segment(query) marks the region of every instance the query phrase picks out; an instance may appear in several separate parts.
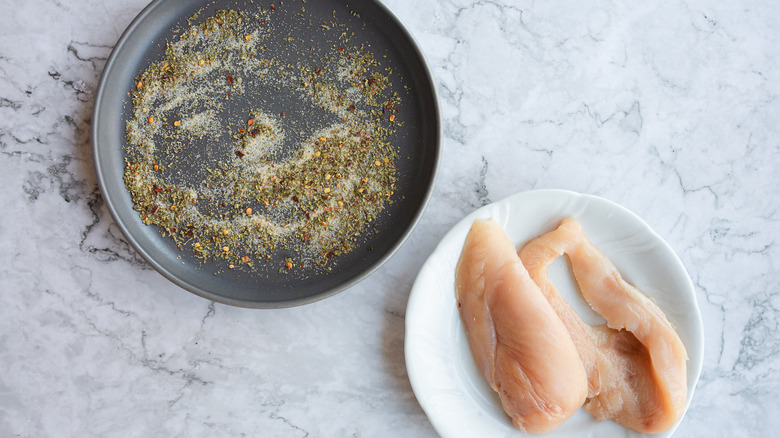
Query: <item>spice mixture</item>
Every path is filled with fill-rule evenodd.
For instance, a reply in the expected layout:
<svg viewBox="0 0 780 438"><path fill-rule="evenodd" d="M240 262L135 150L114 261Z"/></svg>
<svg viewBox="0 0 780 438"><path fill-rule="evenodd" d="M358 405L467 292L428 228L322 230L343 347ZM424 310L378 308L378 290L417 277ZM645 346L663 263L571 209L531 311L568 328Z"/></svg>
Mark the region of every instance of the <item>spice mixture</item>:
<svg viewBox="0 0 780 438"><path fill-rule="evenodd" d="M298 267L327 266L352 249L387 203L393 202L396 152L388 140L400 122L397 114L400 98L390 90L392 70L383 67L367 49L350 43L350 34L336 22L310 23L302 12L300 26L307 26L311 32L337 32L333 47L315 47L313 41L296 39L291 33L277 42L284 26L274 24L274 6L251 14L224 9L207 18L193 17L191 26L166 47L164 57L142 73L132 89L133 117L127 121L127 144L124 180L144 224L158 226L163 236L169 236L181 250L191 251L204 261L224 259L230 269L250 269L260 263L274 262L277 251L296 255L277 262L282 270ZM294 124L290 114L304 114Z"/></svg>

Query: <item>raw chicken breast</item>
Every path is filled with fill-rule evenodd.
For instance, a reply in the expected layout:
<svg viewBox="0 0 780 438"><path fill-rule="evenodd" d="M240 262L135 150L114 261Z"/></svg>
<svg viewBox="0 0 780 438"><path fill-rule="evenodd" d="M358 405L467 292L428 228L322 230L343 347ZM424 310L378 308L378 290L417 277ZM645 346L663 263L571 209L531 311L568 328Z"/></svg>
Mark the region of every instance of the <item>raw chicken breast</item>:
<svg viewBox="0 0 780 438"><path fill-rule="evenodd" d="M469 231L456 269L455 288L461 318L465 326L471 351L479 370L499 396L504 410L518 429L532 433L543 433L558 427L584 404L588 390L586 374L574 344L566 328L529 275L517 255L514 245L498 224L492 220L476 220Z"/></svg>
<svg viewBox="0 0 780 438"><path fill-rule="evenodd" d="M585 323L570 304L561 296L548 276L549 267L553 261L563 254L565 249L575 244L574 240L566 240L567 235L554 231L531 241L525 245L519 254L522 262L530 276L538 286L552 308L564 324L577 350L586 372L588 381L588 399L600 393L601 380L599 373L600 364L603 360L602 355L597 347L598 335L591 326Z"/></svg>
<svg viewBox="0 0 780 438"><path fill-rule="evenodd" d="M588 240L578 222L567 218L558 228L527 243L519 253L524 265L568 330L588 373L589 393L585 408L599 420L609 419L636 431L644 433L658 433L671 427L682 415L687 395L686 370L687 353L679 337L660 309L646 296L624 280L609 260ZM585 299L593 309L607 320L607 326L591 327L583 322L576 313L560 295L547 277L548 266L562 254L568 254L575 277Z"/></svg>

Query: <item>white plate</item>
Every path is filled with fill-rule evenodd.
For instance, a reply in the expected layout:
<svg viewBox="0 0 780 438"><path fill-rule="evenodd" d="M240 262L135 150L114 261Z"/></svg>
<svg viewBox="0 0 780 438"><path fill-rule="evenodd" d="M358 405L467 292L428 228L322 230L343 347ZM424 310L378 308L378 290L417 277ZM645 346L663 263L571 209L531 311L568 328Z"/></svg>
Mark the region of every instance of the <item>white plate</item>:
<svg viewBox="0 0 780 438"><path fill-rule="evenodd" d="M409 376L415 395L438 433L444 437L519 437L527 435L514 428L502 409L498 398L477 370L472 358L456 305L454 289L454 270L470 226L476 218L493 218L503 227L518 249L529 240L556 227L562 219L569 217L579 221L588 237L613 263L626 280L654 299L676 329L688 352L688 407L700 375L703 357L703 327L692 283L683 265L672 249L640 218L623 207L598 197L559 190L540 190L521 193L481 208L465 217L446 235L423 266L412 288L406 315L405 357ZM563 425L544 437L646 437L609 421L599 422L581 408ZM550 277L561 293L588 323L596 324L605 321L589 309L575 286L564 257L551 265ZM669 437L677 425L654 437Z"/></svg>

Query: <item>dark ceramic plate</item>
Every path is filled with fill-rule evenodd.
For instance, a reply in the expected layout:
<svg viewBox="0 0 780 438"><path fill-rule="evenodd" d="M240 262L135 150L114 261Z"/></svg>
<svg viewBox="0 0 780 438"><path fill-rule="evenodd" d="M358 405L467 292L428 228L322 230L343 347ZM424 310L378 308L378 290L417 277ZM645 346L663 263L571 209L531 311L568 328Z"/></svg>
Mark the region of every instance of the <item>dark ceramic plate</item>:
<svg viewBox="0 0 780 438"><path fill-rule="evenodd" d="M92 145L99 185L109 211L129 242L161 274L184 289L208 299L237 306L270 308L300 305L327 297L358 283L377 269L397 251L415 227L431 195L436 177L441 152L441 125L437 96L430 72L419 49L410 35L388 9L376 0L318 0L314 1L290 0L275 3L275 20L300 19L303 13L314 23L338 18L352 35L351 42L364 45L400 78L392 83L402 100L399 117L406 121L389 139L398 152L396 189L393 203L387 205L368 230L363 233L355 249L336 258L330 270L307 268L310 272L283 273L274 262L251 270L228 270L224 261L203 262L193 257L192 252L178 249L169 238L162 237L158 227L143 225L123 181L127 142L125 126L133 111L129 93L136 83L134 79L153 63L162 59L164 46L188 27L188 20L199 10L205 17L220 9L255 12L260 8L270 8L273 2L266 0L199 1L193 0L156 0L140 13L121 37L107 63L96 95L92 129ZM310 42L309 47L332 47L327 33L316 32L306 35L292 35ZM295 123L295 118L308 119L304 111L289 116L285 123ZM280 252L274 255L278 260L287 255ZM291 61L302 54L290 53Z"/></svg>

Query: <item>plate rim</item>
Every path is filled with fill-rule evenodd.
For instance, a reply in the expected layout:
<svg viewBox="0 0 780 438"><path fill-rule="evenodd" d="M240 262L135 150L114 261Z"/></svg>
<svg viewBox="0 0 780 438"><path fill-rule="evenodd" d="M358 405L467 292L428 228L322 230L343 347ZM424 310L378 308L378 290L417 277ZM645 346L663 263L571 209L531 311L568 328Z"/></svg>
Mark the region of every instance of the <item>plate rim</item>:
<svg viewBox="0 0 780 438"><path fill-rule="evenodd" d="M431 108L436 126L431 134L434 140L432 147L433 163L426 190L423 194L418 209L401 236L382 257L360 273L334 287L313 295L302 298L280 301L243 301L219 295L175 275L149 253L130 232L123 217L118 211L115 205L116 200L109 195L108 183L101 164L101 148L98 142L102 108L106 93L107 84L124 47L139 26L153 14L160 5L177 0L153 0L138 13L122 33L113 48L103 68L94 96L90 131L90 139L93 164L100 193L107 210L127 242L154 270L179 287L205 299L238 307L261 309L269 309L293 307L316 302L337 294L350 288L366 279L392 258L409 238L416 228L429 205L434 192L441 166L443 146L443 121L439 94L430 63L417 40L406 25L395 13L379 0L361 0L372 4L390 21L407 40L411 49L410 54L419 60L421 70L420 78L431 93Z"/></svg>
<svg viewBox="0 0 780 438"><path fill-rule="evenodd" d="M415 397L437 433L444 438L458 436L450 434L452 418L442 419L425 398L423 393L426 389L420 366L414 366L415 352L410 348L414 343L418 313L425 314L418 303L425 292L423 288L426 278L437 263L437 259L444 256L445 249L453 238L458 238L458 230L466 226L492 209L501 208L518 201L524 197L549 195L569 197L573 199L580 198L592 201L602 202L629 216L644 228L663 249L672 256L670 260L685 276L685 292L689 297L692 306L690 310L696 310L690 317L695 328L691 337L690 345L686 345L689 367L694 366L694 378L690 379L685 410L674 426L665 432L665 436L671 436L682 421L693 399L696 386L701 376L704 354L704 327L694 285L688 272L678 255L668 242L664 239L638 215L624 206L600 196L561 189L538 189L518 192L474 210L467 214L453 225L441 239L423 264L412 285L406 309L404 345L404 355L407 374ZM533 436L514 429L505 436ZM695 357L691 356L691 346L697 347ZM507 424L512 425L507 418Z"/></svg>

